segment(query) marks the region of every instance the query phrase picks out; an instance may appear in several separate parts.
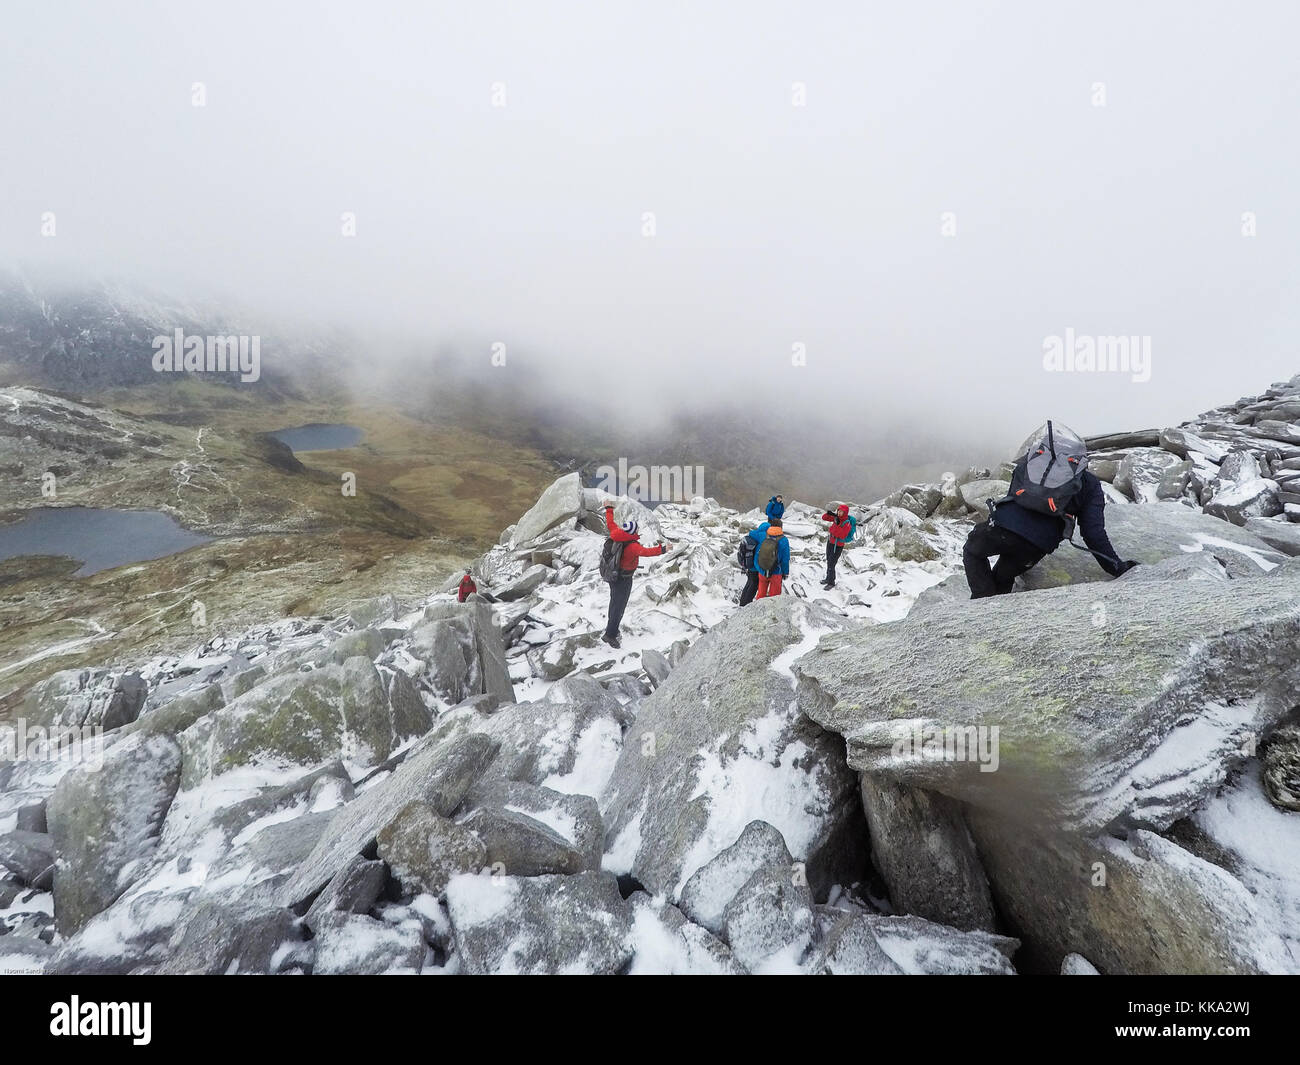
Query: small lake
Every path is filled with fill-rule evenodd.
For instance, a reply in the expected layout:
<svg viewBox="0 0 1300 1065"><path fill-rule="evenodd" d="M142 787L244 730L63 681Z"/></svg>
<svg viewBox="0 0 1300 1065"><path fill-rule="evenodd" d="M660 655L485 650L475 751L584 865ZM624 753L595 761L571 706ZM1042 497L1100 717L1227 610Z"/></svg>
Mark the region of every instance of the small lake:
<svg viewBox="0 0 1300 1065"><path fill-rule="evenodd" d="M186 529L169 516L157 511L100 509L79 507L54 507L33 510L16 522L0 526L0 560L35 555L68 557L83 563L73 576L86 576L121 565L165 557L214 539Z"/></svg>
<svg viewBox="0 0 1300 1065"><path fill-rule="evenodd" d="M295 453L308 451L331 450L355 446L364 437L364 430L352 425L342 424L312 423L303 426L275 431L269 434L289 447Z"/></svg>

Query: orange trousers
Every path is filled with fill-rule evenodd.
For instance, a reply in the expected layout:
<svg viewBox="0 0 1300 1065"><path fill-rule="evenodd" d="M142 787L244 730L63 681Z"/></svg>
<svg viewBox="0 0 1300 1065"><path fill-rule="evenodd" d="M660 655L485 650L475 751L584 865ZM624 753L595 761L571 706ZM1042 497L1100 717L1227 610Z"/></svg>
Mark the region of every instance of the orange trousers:
<svg viewBox="0 0 1300 1065"><path fill-rule="evenodd" d="M759 573L758 588L755 598L761 598L781 595L782 576L779 572L768 576Z"/></svg>

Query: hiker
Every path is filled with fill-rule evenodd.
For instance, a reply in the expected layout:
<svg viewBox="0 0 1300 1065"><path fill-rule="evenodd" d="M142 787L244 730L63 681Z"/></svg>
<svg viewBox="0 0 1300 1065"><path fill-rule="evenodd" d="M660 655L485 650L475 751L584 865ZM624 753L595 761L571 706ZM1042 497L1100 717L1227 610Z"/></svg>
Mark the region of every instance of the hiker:
<svg viewBox="0 0 1300 1065"><path fill-rule="evenodd" d="M757 593L759 578L755 560L759 545L765 537L771 523L765 521L742 537L737 549L737 562L746 573L746 583L740 595L739 604L742 607L752 602Z"/></svg>
<svg viewBox="0 0 1300 1065"><path fill-rule="evenodd" d="M660 556L670 550L672 545L666 541L654 548L647 548L640 544L637 523L632 519L619 526L615 521L613 504L606 504L605 517L610 541L618 546L616 554L602 555L602 574L610 582L610 597L607 626L601 640L615 649L621 648L620 625L631 593L633 576L640 558ZM613 569L607 577L607 563Z"/></svg>
<svg viewBox="0 0 1300 1065"><path fill-rule="evenodd" d="M768 537L769 531L773 525L781 527L781 519L762 523L745 535L738 546L737 553L738 564L746 571L747 580L739 598L739 605L743 607L755 599L759 589L761 574L758 568L757 557L760 547ZM788 539L784 543L786 550L786 566L783 574L788 575Z"/></svg>
<svg viewBox="0 0 1300 1065"><path fill-rule="evenodd" d="M458 585L458 602L461 603L465 602L469 596L477 591L477 587L472 578L470 570L466 570L464 575Z"/></svg>
<svg viewBox="0 0 1300 1065"><path fill-rule="evenodd" d="M781 520L774 518L766 527L754 557L757 579L755 599L781 595L783 577L789 576L790 547L789 540L785 537Z"/></svg>
<svg viewBox="0 0 1300 1065"><path fill-rule="evenodd" d="M972 528L963 550L963 563L972 599L1012 592L1015 578L1029 570L1068 538L1074 547L1072 536L1076 521L1087 546L1105 572L1116 578L1139 563L1120 560L1106 533L1104 518L1105 496L1099 479L1087 469L1087 448L1080 437L1050 421L1032 437L1023 457L1015 464L1009 494L999 501L988 500L990 518ZM992 568L988 560L995 555L999 558Z"/></svg>
<svg viewBox="0 0 1300 1065"><path fill-rule="evenodd" d="M782 495L778 494L771 498L765 509L765 513L769 522L782 519L785 508Z"/></svg>
<svg viewBox="0 0 1300 1065"><path fill-rule="evenodd" d="M828 591L836 585L836 565L846 544L852 540L856 530L856 519L849 514L848 504L840 504L833 514L829 507L821 516L821 520L830 522L826 552L827 568L827 576L820 582Z"/></svg>

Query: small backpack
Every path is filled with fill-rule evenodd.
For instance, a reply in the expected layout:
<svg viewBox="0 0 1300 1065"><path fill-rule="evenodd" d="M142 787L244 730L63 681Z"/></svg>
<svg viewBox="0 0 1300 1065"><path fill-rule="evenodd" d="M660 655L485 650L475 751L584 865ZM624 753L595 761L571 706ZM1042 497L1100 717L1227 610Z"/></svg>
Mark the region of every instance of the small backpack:
<svg viewBox="0 0 1300 1065"><path fill-rule="evenodd" d="M779 561L779 537L766 536L757 551L756 564L758 570L769 574L777 568Z"/></svg>
<svg viewBox="0 0 1300 1065"><path fill-rule="evenodd" d="M1012 501L1027 509L1063 518L1067 509L1081 491L1088 460L1087 448L1083 440L1067 428L1054 426L1050 420L1031 439L1025 454L1017 461L1012 474L1009 494L997 503Z"/></svg>
<svg viewBox="0 0 1300 1065"><path fill-rule="evenodd" d="M611 537L607 537L603 546L599 564L599 571L601 576L606 582L613 583L622 575L622 560L627 541L616 541Z"/></svg>
<svg viewBox="0 0 1300 1065"><path fill-rule="evenodd" d="M741 569L748 571L753 564L757 549L757 545L751 536L747 535L741 539L737 549L736 558Z"/></svg>

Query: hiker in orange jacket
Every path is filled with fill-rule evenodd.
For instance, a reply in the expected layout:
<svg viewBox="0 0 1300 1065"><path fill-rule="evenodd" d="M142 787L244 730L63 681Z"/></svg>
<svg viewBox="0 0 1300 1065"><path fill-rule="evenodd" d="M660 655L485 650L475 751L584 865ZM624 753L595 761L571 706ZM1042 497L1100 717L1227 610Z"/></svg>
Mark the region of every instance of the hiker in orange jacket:
<svg viewBox="0 0 1300 1065"><path fill-rule="evenodd" d="M601 640L616 649L621 647L620 626L632 588L632 580L640 558L659 556L670 550L672 545L666 541L656 547L648 548L640 544L637 524L633 519L620 525L615 522L613 504L606 504L605 518L610 538L624 545L622 549L619 578L610 582L610 599L607 626Z"/></svg>

